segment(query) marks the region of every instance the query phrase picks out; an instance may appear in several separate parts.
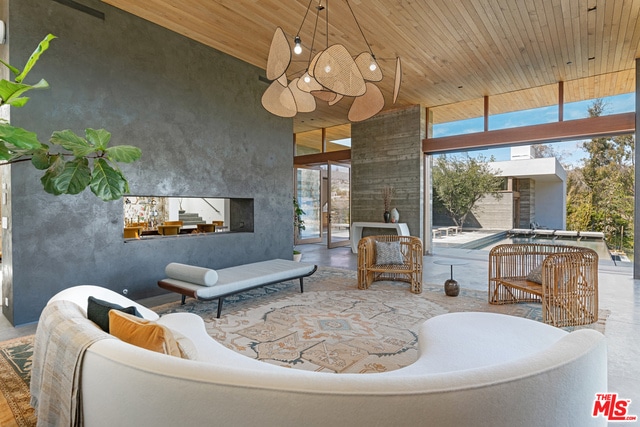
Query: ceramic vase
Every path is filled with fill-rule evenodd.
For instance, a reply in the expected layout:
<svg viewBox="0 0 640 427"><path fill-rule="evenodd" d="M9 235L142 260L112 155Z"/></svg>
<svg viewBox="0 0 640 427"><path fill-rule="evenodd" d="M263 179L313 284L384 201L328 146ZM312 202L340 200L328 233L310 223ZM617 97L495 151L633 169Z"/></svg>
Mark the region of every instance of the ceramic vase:
<svg viewBox="0 0 640 427"><path fill-rule="evenodd" d="M391 217L391 222L393 223L397 223L399 220L399 213L397 209L395 208L394 207L391 211L390 215Z"/></svg>
<svg viewBox="0 0 640 427"><path fill-rule="evenodd" d="M389 211L385 211L384 214L384 221L385 223L389 223L391 218L391 215Z"/></svg>

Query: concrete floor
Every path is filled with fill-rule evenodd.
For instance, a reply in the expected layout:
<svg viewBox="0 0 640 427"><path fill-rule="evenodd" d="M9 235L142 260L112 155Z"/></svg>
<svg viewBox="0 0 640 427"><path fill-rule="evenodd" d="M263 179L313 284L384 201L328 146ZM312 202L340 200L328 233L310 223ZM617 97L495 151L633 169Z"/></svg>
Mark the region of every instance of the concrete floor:
<svg viewBox="0 0 640 427"><path fill-rule="evenodd" d="M611 261L602 260L599 265L599 308L610 310L610 315L606 323L605 335L607 339L608 351L608 376L609 392L618 393L619 399L631 399L628 414L640 416L640 280L632 280L632 264L616 265ZM434 261L454 259L467 261L467 265L455 265L454 270L454 278L465 288L487 292L488 266L488 250L474 250L439 247L437 241L433 255L424 256L424 282L432 284L443 283L450 275L450 267L446 265L437 265ZM303 254L302 261L339 268L357 270L357 254L352 253L350 247L327 249L325 245L317 244L296 246Z"/></svg>
<svg viewBox="0 0 640 427"><path fill-rule="evenodd" d="M610 315L606 323L605 335L608 343L608 366L609 392L617 392L620 399L631 399L628 415L640 415L640 280L632 280L632 269L630 264L616 265L611 261L601 260L599 267L599 308L610 310ZM467 265L458 265L454 267L454 277L463 287L486 292L488 273L487 269L488 251L461 249L439 246L437 241L433 255L425 256L424 269L424 282L434 284L443 283L450 276L450 267L446 265L437 265L434 261L454 259L467 261ZM357 269L357 255L352 253L350 246L328 249L322 244L308 244L296 246L303 254L303 261L331 267L353 270ZM0 314L0 341L35 333L36 324L14 327ZM173 293L140 302L145 305L152 306L179 299Z"/></svg>

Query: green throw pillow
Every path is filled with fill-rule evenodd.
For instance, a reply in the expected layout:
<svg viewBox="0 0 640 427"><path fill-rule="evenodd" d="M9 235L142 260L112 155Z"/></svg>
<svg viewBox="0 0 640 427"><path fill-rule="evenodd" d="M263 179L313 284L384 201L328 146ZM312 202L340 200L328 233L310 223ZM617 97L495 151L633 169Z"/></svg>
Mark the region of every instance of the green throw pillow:
<svg viewBox="0 0 640 427"><path fill-rule="evenodd" d="M104 331L108 333L110 332L109 327L109 311L114 309L142 318L142 316L138 311L135 306L125 307L109 302L98 299L90 295L88 298L87 314L87 318L95 323Z"/></svg>

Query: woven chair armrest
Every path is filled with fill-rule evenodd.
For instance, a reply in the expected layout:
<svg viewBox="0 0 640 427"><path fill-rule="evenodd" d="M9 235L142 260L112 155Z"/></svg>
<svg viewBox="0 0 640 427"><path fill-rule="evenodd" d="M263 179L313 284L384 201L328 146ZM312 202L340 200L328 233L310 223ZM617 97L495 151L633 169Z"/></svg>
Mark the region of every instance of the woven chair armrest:
<svg viewBox="0 0 640 427"><path fill-rule="evenodd" d="M358 245L358 257L361 262L366 266L371 266L375 264L375 239L372 239L373 236L369 236L361 239Z"/></svg>
<svg viewBox="0 0 640 427"><path fill-rule="evenodd" d="M575 285L572 281L578 280L584 286L597 288L598 276L598 256L596 252L590 249L586 251L558 253L547 256L542 263L543 267L542 272L542 283L543 293L550 294L554 294L569 286Z"/></svg>

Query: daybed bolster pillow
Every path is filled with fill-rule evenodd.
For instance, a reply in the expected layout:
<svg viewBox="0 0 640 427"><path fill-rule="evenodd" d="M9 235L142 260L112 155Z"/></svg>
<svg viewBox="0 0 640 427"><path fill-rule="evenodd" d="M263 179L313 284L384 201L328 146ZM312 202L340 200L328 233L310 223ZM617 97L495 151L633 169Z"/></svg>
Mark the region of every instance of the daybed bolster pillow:
<svg viewBox="0 0 640 427"><path fill-rule="evenodd" d="M216 284L218 280L218 275L215 270L202 267L194 266L178 263L171 263L166 266L165 271L166 275L170 278L203 286L212 286Z"/></svg>

